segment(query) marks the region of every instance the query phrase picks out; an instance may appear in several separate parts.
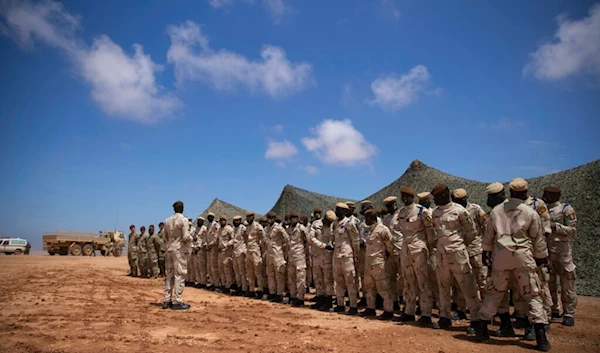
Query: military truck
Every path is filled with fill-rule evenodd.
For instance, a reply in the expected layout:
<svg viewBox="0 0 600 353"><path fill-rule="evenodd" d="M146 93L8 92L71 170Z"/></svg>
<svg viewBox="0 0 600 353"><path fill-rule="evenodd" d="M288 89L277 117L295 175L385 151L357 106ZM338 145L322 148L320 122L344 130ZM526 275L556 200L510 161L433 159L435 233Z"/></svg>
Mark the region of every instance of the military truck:
<svg viewBox="0 0 600 353"><path fill-rule="evenodd" d="M85 232L62 230L57 230L53 231L43 231L43 249L48 252L51 256L58 254L62 256L70 255L77 256L89 256L94 251L99 250L103 256L108 251L116 257L121 255L126 242L124 232L120 231L99 231L98 233L90 232Z"/></svg>

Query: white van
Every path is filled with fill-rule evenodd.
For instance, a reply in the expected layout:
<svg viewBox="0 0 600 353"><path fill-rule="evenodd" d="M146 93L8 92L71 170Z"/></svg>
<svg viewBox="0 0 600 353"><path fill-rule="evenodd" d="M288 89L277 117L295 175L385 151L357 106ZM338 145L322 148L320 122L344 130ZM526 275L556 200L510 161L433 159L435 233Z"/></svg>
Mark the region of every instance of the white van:
<svg viewBox="0 0 600 353"><path fill-rule="evenodd" d="M20 238L0 238L0 253L3 253L7 255L15 254L16 255L20 255L26 253L28 243L27 240Z"/></svg>

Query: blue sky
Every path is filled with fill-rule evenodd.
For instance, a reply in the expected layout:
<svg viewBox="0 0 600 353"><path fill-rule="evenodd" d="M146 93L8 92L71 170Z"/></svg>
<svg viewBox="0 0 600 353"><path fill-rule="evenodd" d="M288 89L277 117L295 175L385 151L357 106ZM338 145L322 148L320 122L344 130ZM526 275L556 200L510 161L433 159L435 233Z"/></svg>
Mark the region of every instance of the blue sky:
<svg viewBox="0 0 600 353"><path fill-rule="evenodd" d="M358 199L372 193L399 177L414 158L451 174L483 181L508 180L516 176L531 177L575 167L599 158L600 58L600 5L591 1L500 2L394 1L313 1L263 0L157 1L134 2L108 1L25 2L1 0L0 5L1 95L0 122L4 135L0 142L0 214L4 236L23 236L39 244L43 229L101 230L114 228L118 208L117 228L125 230L129 224L156 224L171 214L174 200L184 200L187 214L196 216L215 198L264 213L274 204L286 183L327 194Z"/></svg>

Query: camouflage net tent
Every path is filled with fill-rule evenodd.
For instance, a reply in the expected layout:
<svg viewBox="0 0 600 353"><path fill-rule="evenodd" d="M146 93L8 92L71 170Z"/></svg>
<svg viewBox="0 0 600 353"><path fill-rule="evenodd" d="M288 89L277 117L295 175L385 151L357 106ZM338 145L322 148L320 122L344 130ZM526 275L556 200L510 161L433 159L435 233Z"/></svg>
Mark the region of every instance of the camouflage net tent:
<svg viewBox="0 0 600 353"><path fill-rule="evenodd" d="M203 217L206 219L208 212L213 212L215 215L217 221L221 215L226 215L228 218L228 223L232 223L232 218L238 215L245 219L245 212L249 211L241 208L221 200L217 198L215 198L206 210L200 215L197 217ZM255 216L256 219L260 218L263 215L256 213Z"/></svg>
<svg viewBox="0 0 600 353"><path fill-rule="evenodd" d="M296 211L301 215L311 216L312 212L315 207L321 207L324 212L330 209L334 211L336 203L348 201L354 201L356 200L346 199L325 195L309 191L289 185L286 185L276 203L271 210L282 216L292 211Z"/></svg>

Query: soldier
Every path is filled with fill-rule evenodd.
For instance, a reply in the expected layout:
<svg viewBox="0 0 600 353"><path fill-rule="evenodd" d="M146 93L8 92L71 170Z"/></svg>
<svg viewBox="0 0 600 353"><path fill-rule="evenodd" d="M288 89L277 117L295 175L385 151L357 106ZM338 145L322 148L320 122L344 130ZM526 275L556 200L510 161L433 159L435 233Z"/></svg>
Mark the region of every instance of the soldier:
<svg viewBox="0 0 600 353"><path fill-rule="evenodd" d="M365 240L369 233L371 228L364 220L358 224L359 234L359 247L357 267L358 276L360 280L362 297L358 304L359 308L367 305L367 301L366 294L364 286L365 264ZM369 200L364 200L360 202L361 206L360 214L364 216L365 212L370 209L374 209L372 202ZM377 221L381 223L381 220L378 216Z"/></svg>
<svg viewBox="0 0 600 353"><path fill-rule="evenodd" d="M206 288L207 284L208 269L207 266L208 265L207 261L206 238L207 228L204 224L205 220L202 216L197 219L196 235L196 239L195 243L196 247L196 267L195 271L196 275L195 281L197 282L196 288L202 289Z"/></svg>
<svg viewBox="0 0 600 353"><path fill-rule="evenodd" d="M128 258L130 269L129 276L136 277L138 276L138 267L137 246L139 235L135 229L135 225L130 225L129 230L130 228L130 233L128 237Z"/></svg>
<svg viewBox="0 0 600 353"><path fill-rule="evenodd" d="M145 226L141 226L140 229L141 234L138 240L137 252L138 254L138 265L140 269L141 277L145 278L149 278L148 259L148 252L147 245L149 237L146 231Z"/></svg>
<svg viewBox="0 0 600 353"><path fill-rule="evenodd" d="M536 270L536 265L547 261L548 253L539 215L529 207L523 204L527 197L528 183L519 177L510 181L511 198L506 202L498 204L490 213L483 239L484 262L492 268L492 274L480 313L480 322L477 328L476 341L484 341L490 339L487 327L493 318L508 288L508 284L511 279L518 283L519 295L529 301L529 317L534 322L537 345L537 350L548 351L550 346L545 334L544 325L548 323L539 294L539 281ZM508 318L505 313L504 322Z"/></svg>
<svg viewBox="0 0 600 353"><path fill-rule="evenodd" d="M271 211L266 215L269 223L267 239L267 248L268 256L267 269L269 293L268 299L273 302L282 302L283 298L283 294L285 287L285 271L286 263L285 256L289 243L289 238L285 229L281 224L281 218Z"/></svg>
<svg viewBox="0 0 600 353"><path fill-rule="evenodd" d="M246 273L246 253L247 249L244 235L246 232L246 226L242 224L242 216L234 216L233 221L234 231L232 240L231 240L233 252L233 268L235 280L235 294L238 296L245 296L248 291L248 283Z"/></svg>
<svg viewBox="0 0 600 353"><path fill-rule="evenodd" d="M263 270L264 264L262 256L262 250L264 234L264 229L262 225L254 220L255 215L253 211L246 211L246 221L249 223L244 234L246 242L246 271L249 284L249 290L245 297L250 297L254 296L258 299L262 299L264 284Z"/></svg>
<svg viewBox="0 0 600 353"><path fill-rule="evenodd" d="M382 221L390 230L392 234L394 249L394 251L386 263L386 269L388 272L390 283L391 293L394 303L394 311L400 311L399 300L403 301L403 291L404 287L402 273L401 256L401 252L403 241L403 236L396 224L392 224L392 221L396 215L397 211L396 201L398 197L394 196L391 196L384 199L384 204L387 212Z"/></svg>
<svg viewBox="0 0 600 353"><path fill-rule="evenodd" d="M220 224L214 220L215 214L211 212L208 212L207 217L209 224L207 227L208 229L206 235L206 247L208 254L208 268L210 268L210 273L211 287L208 289L213 290L220 289L221 285L221 279L219 273L218 257L219 251L217 241L217 234L220 228Z"/></svg>
<svg viewBox="0 0 600 353"><path fill-rule="evenodd" d="M313 286L312 273L312 266L311 247L306 244L305 247L305 251L306 273L306 293L310 292L309 288ZM307 217L303 215L299 219L299 223L303 229L305 235L308 236L309 228L310 225Z"/></svg>
<svg viewBox="0 0 600 353"><path fill-rule="evenodd" d="M331 244L333 240L332 231L332 224L337 218L334 212L330 210L327 211L323 220L319 219L314 220L308 235L307 241L314 247L312 251L313 259L313 279L314 277L317 299L311 308L323 311L329 311L332 306L332 298L334 294L333 268L332 261L332 252L333 248Z"/></svg>
<svg viewBox="0 0 600 353"><path fill-rule="evenodd" d="M431 282L428 261L436 240L431 215L425 207L414 203L415 191L412 187L401 187L401 200L403 205L392 220L392 224L403 236L403 243L401 257L405 294L405 304L404 313L395 321L404 322L415 322L416 306L417 295L420 299L421 315L418 324L425 326L431 325L431 315L433 304L433 295L430 286Z"/></svg>
<svg viewBox="0 0 600 353"><path fill-rule="evenodd" d="M227 222L228 218L224 215L220 215L220 227L217 235L218 251L218 270L222 286L218 292L230 294L232 289L237 289L237 285L232 288L233 282L233 245L234 229Z"/></svg>
<svg viewBox="0 0 600 353"><path fill-rule="evenodd" d="M158 255L160 251L160 241L158 236L155 232L155 228L154 225L149 225L149 238L147 247L148 249L149 266L152 278L157 278L160 272L158 262Z"/></svg>
<svg viewBox="0 0 600 353"><path fill-rule="evenodd" d="M560 202L561 190L556 187L550 186L545 188L543 198L549 206L549 211L551 218L551 233L548 239L548 248L550 256L550 265L552 270L549 282L553 304L552 309L552 317L560 318L560 305L557 292L557 275L560 279L562 309L563 307L564 315L562 325L569 326L574 326L574 316L577 302L577 298L575 289L576 267L573 262L572 251L572 246L573 240L576 234L577 218L575 211L569 204Z"/></svg>
<svg viewBox="0 0 600 353"><path fill-rule="evenodd" d="M314 252L318 250L312 245L307 243L307 254L309 255L307 261L307 266L310 266L310 268L307 267L307 277L308 277L312 287L316 289L317 285L316 286L315 272L313 262ZM323 223L321 219L322 211L323 210L319 207L313 209L309 225L307 227L307 236L309 236L314 227L322 228ZM317 295L310 300L315 303L311 307L316 305L320 301L322 300L323 292L320 296L317 292Z"/></svg>
<svg viewBox="0 0 600 353"><path fill-rule="evenodd" d="M262 216L259 220L259 224L263 227L263 235L261 244L261 251L263 262L263 282L264 286L263 289L263 293L268 295L269 293L267 270L268 256L268 250L267 252L269 242L268 237L269 233L268 228L269 228L269 224L268 220L266 216ZM257 299L262 299L262 295L261 297Z"/></svg>
<svg viewBox="0 0 600 353"><path fill-rule="evenodd" d="M336 206L336 212L337 222L334 226L334 252L333 257L336 291L337 305L334 311L340 313L345 312L344 292L347 290L350 303L350 308L346 314L349 315L354 315L358 314L357 303L358 305L355 266L357 261L359 245L358 234L358 230L355 224L347 217L349 208L347 204L339 202Z"/></svg>
<svg viewBox="0 0 600 353"><path fill-rule="evenodd" d="M193 240L191 246L191 250L190 257L188 260L188 271L185 284L187 286L191 286L195 287L196 270L197 262L197 245L196 247L197 240L196 227L195 227L191 218L188 218L190 235L191 235Z"/></svg>
<svg viewBox="0 0 600 353"><path fill-rule="evenodd" d="M164 222L160 222L159 225L159 230L158 237L160 241L159 243L160 247L160 250L158 254L158 262L159 266L160 276L166 276L165 262L166 252L166 241L164 233Z"/></svg>
<svg viewBox="0 0 600 353"><path fill-rule="evenodd" d="M112 253L113 249L113 244L112 242L108 242L106 245L106 250L105 248L104 256L107 257Z"/></svg>
<svg viewBox="0 0 600 353"><path fill-rule="evenodd" d="M365 212L365 224L371 228L365 240L366 249L365 264L365 291L367 295L367 309L361 312L361 316L368 317L372 317L376 315L376 295L378 294L383 298L384 304L384 313L378 317L381 320L390 320L394 318L393 311L393 301L390 292L390 286L388 276L385 269L386 254L393 254L392 236L389 228L382 223L377 222L377 211L370 209Z"/></svg>
<svg viewBox="0 0 600 353"><path fill-rule="evenodd" d="M428 268L429 272L430 286L432 292L433 298L435 303L439 303L439 289L436 271L436 258L437 250L436 246L437 240L433 243L433 247L429 255ZM423 212L428 212L430 217L431 217L433 210L431 207L431 193L428 191L422 192L417 195L419 205L424 206ZM417 308L417 313L420 312L420 308Z"/></svg>
<svg viewBox="0 0 600 353"><path fill-rule="evenodd" d="M299 222L299 217L298 212L294 211L290 213L290 225L287 230L289 238L288 264L288 284L290 291L290 302L291 306L296 307L304 306L304 299L306 291L306 239L307 237L306 230Z"/></svg>
<svg viewBox="0 0 600 353"><path fill-rule="evenodd" d="M184 282L187 271L187 259L191 251L191 246L192 238L189 233L189 222L183 215L184 205L182 201L178 201L173 204L175 214L166 219L164 231L167 251L166 258L166 274L163 309L171 308L173 310L187 310L191 305L183 303L182 295L184 287Z"/></svg>
<svg viewBox="0 0 600 353"><path fill-rule="evenodd" d="M451 202L450 191L445 184L437 184L431 191L437 206L432 215L437 237L437 273L440 290L439 296L440 300L440 319L432 326L436 329L446 329L452 326L450 318L450 291L453 279L457 281L464 295L467 306L471 314L471 324L466 333L475 333L478 317L478 313L481 304L477 295L476 286L468 256L467 247L476 236L475 230L472 219L466 209L460 205Z"/></svg>

